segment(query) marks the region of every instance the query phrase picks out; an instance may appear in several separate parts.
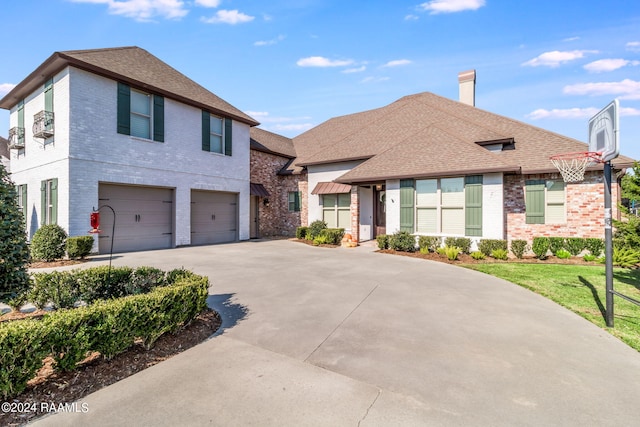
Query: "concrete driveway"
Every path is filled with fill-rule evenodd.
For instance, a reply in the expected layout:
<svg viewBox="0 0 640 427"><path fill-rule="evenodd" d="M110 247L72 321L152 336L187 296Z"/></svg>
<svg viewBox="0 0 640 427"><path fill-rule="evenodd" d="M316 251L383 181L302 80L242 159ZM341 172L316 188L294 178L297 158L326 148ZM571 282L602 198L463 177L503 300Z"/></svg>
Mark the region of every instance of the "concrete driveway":
<svg viewBox="0 0 640 427"><path fill-rule="evenodd" d="M210 303L223 314L224 326L214 338L173 358L84 398L89 412L51 415L35 423L40 426L83 425L348 426L632 426L640 421L640 354L595 326L546 299L500 279L449 265L404 257L374 253L370 247L328 249L283 240L253 242L116 255L114 265L151 265L166 269L182 266L211 278Z"/></svg>

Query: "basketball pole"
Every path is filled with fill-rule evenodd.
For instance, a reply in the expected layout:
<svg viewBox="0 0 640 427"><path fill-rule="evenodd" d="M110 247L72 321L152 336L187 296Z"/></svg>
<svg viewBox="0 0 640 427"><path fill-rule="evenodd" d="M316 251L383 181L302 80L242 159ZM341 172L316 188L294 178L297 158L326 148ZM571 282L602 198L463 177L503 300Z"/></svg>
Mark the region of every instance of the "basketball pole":
<svg viewBox="0 0 640 427"><path fill-rule="evenodd" d="M605 253L606 275L606 303L605 318L607 327L614 327L614 311L613 266L612 222L612 210L611 181L612 177L610 160L604 163L604 198L605 210L604 214L605 226Z"/></svg>

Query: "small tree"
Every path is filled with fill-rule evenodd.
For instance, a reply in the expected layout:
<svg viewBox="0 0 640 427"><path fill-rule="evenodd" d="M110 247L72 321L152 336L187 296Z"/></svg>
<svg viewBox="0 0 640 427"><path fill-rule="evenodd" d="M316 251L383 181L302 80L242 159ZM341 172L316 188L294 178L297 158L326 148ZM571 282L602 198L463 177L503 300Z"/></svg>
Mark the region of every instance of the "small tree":
<svg viewBox="0 0 640 427"><path fill-rule="evenodd" d="M29 260L29 250L26 237L24 216L17 204L17 195L14 183L10 179L4 165L0 164L0 300L14 306L19 305L19 300L29 287L29 277L27 271L27 264Z"/></svg>
<svg viewBox="0 0 640 427"><path fill-rule="evenodd" d="M640 250L640 218L632 213L625 207L620 207L625 217L622 221L613 221L615 227L614 240L614 246L621 247L631 248L636 250ZM632 201L634 200L640 204L640 165L635 162L631 173L627 173L622 179L621 183L622 191L622 196Z"/></svg>

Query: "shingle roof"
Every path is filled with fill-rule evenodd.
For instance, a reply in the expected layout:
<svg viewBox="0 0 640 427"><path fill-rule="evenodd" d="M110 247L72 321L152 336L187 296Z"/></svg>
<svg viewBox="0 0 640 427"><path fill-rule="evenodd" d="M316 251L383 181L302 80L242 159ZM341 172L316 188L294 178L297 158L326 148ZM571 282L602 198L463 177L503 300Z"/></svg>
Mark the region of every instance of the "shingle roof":
<svg viewBox="0 0 640 427"><path fill-rule="evenodd" d="M8 140L0 135L0 157L10 158L9 157Z"/></svg>
<svg viewBox="0 0 640 427"><path fill-rule="evenodd" d="M556 170L548 159L551 155L564 152L588 151L587 144L552 132L426 92L404 97L393 103L378 109L330 120L293 139L297 154L296 165L311 165L359 159L365 159L363 163L339 178L338 182L359 182L391 178L477 173L495 171L531 173L550 172ZM491 152L477 143L488 141L513 141L514 149L497 152ZM630 166L634 160L621 156L613 162L616 167Z"/></svg>
<svg viewBox="0 0 640 427"><path fill-rule="evenodd" d="M292 158L296 158L296 153L294 148L292 139L255 127L250 128L250 147L255 150L267 152L285 157Z"/></svg>
<svg viewBox="0 0 640 427"><path fill-rule="evenodd" d="M209 110L214 113L224 115L253 126L258 125L257 121L192 80L145 50L138 47L133 46L113 48L56 52L0 101L0 108L10 108L53 74L68 65L110 78L128 83L185 103Z"/></svg>

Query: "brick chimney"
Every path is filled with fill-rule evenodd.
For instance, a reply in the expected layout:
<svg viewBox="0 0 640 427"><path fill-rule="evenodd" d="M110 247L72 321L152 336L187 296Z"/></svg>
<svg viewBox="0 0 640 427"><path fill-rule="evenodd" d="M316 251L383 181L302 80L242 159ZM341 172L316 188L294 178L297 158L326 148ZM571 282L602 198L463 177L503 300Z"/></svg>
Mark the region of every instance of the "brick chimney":
<svg viewBox="0 0 640 427"><path fill-rule="evenodd" d="M475 106L475 88L476 74L475 70L469 70L458 73L459 87L459 101L468 105Z"/></svg>

